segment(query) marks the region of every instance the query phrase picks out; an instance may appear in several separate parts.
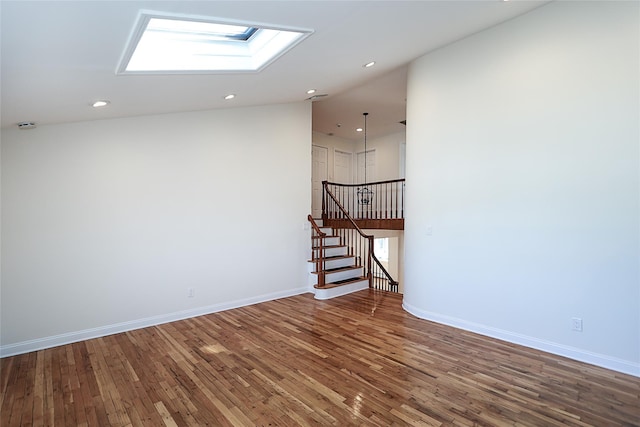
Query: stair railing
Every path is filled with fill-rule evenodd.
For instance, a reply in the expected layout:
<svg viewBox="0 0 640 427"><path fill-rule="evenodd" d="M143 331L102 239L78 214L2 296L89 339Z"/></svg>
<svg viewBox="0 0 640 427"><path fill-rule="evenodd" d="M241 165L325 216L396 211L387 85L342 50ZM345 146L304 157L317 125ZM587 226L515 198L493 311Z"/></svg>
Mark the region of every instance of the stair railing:
<svg viewBox="0 0 640 427"><path fill-rule="evenodd" d="M371 278L373 288L397 293L398 291L399 282L393 279L391 275L384 267L375 255L373 248L374 242L373 236L370 236L370 251L373 260Z"/></svg>
<svg viewBox="0 0 640 427"><path fill-rule="evenodd" d="M330 190L341 203L345 210L356 220L369 219L378 219L382 220L395 219L404 219L405 189L405 179L398 179L360 184L343 184L323 181L324 193L322 206L323 218L330 219L344 219L341 211L328 202L326 192Z"/></svg>
<svg viewBox="0 0 640 427"><path fill-rule="evenodd" d="M312 227L312 241L317 238L318 242L318 245L312 245L312 260L315 264L315 270L318 276L317 283L318 287L325 287L325 262L324 239L326 235L317 224L311 215L308 215L308 219Z"/></svg>
<svg viewBox="0 0 640 427"><path fill-rule="evenodd" d="M369 288L388 290L394 292L398 292L398 283L392 277L375 255L374 250L374 236L365 234L358 226L354 220L344 207L328 187L326 180L324 183L324 190L327 197L323 199L323 206L334 211L339 211L343 219L347 220L345 226L340 228L334 229L340 237L342 242L347 245L350 255L356 256L356 260L361 266L363 260L366 260L365 275L369 281Z"/></svg>

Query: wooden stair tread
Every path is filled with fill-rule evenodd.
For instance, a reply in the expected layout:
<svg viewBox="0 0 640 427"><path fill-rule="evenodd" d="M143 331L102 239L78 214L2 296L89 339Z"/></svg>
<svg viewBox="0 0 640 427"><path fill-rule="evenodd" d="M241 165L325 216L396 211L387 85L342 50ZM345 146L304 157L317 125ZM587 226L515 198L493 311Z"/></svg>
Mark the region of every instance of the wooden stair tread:
<svg viewBox="0 0 640 427"><path fill-rule="evenodd" d="M346 247L346 245L323 245L323 249L328 249L337 248ZM316 250L321 248L318 246L313 246L312 249Z"/></svg>
<svg viewBox="0 0 640 427"><path fill-rule="evenodd" d="M324 270L325 274L328 273L335 273L345 271L354 270L363 268L362 266L356 265L352 265L354 266L349 266L333 268ZM319 272L312 272L312 274L319 274Z"/></svg>
<svg viewBox="0 0 640 427"><path fill-rule="evenodd" d="M367 278L363 276L359 276L354 278L346 279L338 281L327 283L323 286L314 285L314 288L319 289L328 289L346 285L364 280L368 280Z"/></svg>
<svg viewBox="0 0 640 427"><path fill-rule="evenodd" d="M326 261L342 259L351 258L355 258L355 255L350 255L346 254L348 255L340 255L324 257L325 262ZM317 262L317 260L311 259L307 261L310 262Z"/></svg>

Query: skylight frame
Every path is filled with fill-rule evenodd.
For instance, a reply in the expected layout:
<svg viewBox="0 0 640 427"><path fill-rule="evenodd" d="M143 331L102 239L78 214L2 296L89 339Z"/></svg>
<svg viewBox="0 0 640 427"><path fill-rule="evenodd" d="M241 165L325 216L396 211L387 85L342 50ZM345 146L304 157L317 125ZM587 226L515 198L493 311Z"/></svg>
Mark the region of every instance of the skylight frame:
<svg viewBox="0 0 640 427"><path fill-rule="evenodd" d="M168 14L149 11L141 11L118 66L115 74L129 75L170 74L214 74L237 73L258 73L312 34L314 30L291 27L287 27L201 16ZM181 32L179 38L201 38L189 46L202 50L189 57L185 54L189 49L181 48L173 47L173 53L182 57L182 66L167 66L167 53L172 49L162 49L163 55L156 59L155 68L146 67L142 68L134 63L135 69L129 69L137 49L140 45L149 42L148 36L143 40L148 25L153 19L183 21L207 24L218 24L243 27L247 30L238 36L222 37L222 41L207 39L206 31L195 33ZM218 54L213 52L214 48L224 49L224 53ZM153 36L162 38L161 31L154 31ZM190 66L186 61L192 61Z"/></svg>
<svg viewBox="0 0 640 427"><path fill-rule="evenodd" d="M186 28L167 28L155 27L151 30L161 32L165 31L169 33L206 37L208 36L215 39L231 41L235 40L240 41L247 41L250 37L254 35L258 28L254 26L233 24L216 22L210 22L198 20L186 20L182 18L177 19L173 18L151 16L146 20L147 24L146 29L152 26L152 21L161 21L183 23L187 26L191 26L195 27L201 24L199 29L194 28L191 31ZM212 28L205 28L206 25L214 26L235 27L245 29L241 32L237 31L233 31L223 32L221 28L220 31L212 31ZM162 22L157 22L155 25L161 26ZM227 28L230 30L233 28Z"/></svg>

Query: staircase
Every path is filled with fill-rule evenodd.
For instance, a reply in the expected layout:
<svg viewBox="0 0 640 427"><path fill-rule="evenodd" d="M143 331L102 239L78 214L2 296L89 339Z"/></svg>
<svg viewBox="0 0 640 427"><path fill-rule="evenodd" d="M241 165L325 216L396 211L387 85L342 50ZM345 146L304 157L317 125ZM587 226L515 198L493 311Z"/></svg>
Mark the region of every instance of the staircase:
<svg viewBox="0 0 640 427"><path fill-rule="evenodd" d="M312 250L312 257L309 261L309 285L316 298L322 300L332 298L369 288L369 281L364 272L364 268L361 264L359 257L349 254L349 247L343 243L341 237L335 234L331 227L323 227L321 219L315 221L326 236L313 236L311 240ZM319 272L317 259L320 254L320 239L322 239L322 255L324 267ZM320 272L324 272L324 286L318 284Z"/></svg>

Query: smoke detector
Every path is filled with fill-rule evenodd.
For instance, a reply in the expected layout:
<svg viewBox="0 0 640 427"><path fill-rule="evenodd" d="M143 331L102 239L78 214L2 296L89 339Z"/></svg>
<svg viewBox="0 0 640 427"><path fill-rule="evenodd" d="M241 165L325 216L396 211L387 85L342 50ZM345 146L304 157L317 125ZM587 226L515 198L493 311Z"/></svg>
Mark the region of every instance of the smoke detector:
<svg viewBox="0 0 640 427"><path fill-rule="evenodd" d="M36 124L33 122L18 122L17 125L19 129L32 129L36 128Z"/></svg>

